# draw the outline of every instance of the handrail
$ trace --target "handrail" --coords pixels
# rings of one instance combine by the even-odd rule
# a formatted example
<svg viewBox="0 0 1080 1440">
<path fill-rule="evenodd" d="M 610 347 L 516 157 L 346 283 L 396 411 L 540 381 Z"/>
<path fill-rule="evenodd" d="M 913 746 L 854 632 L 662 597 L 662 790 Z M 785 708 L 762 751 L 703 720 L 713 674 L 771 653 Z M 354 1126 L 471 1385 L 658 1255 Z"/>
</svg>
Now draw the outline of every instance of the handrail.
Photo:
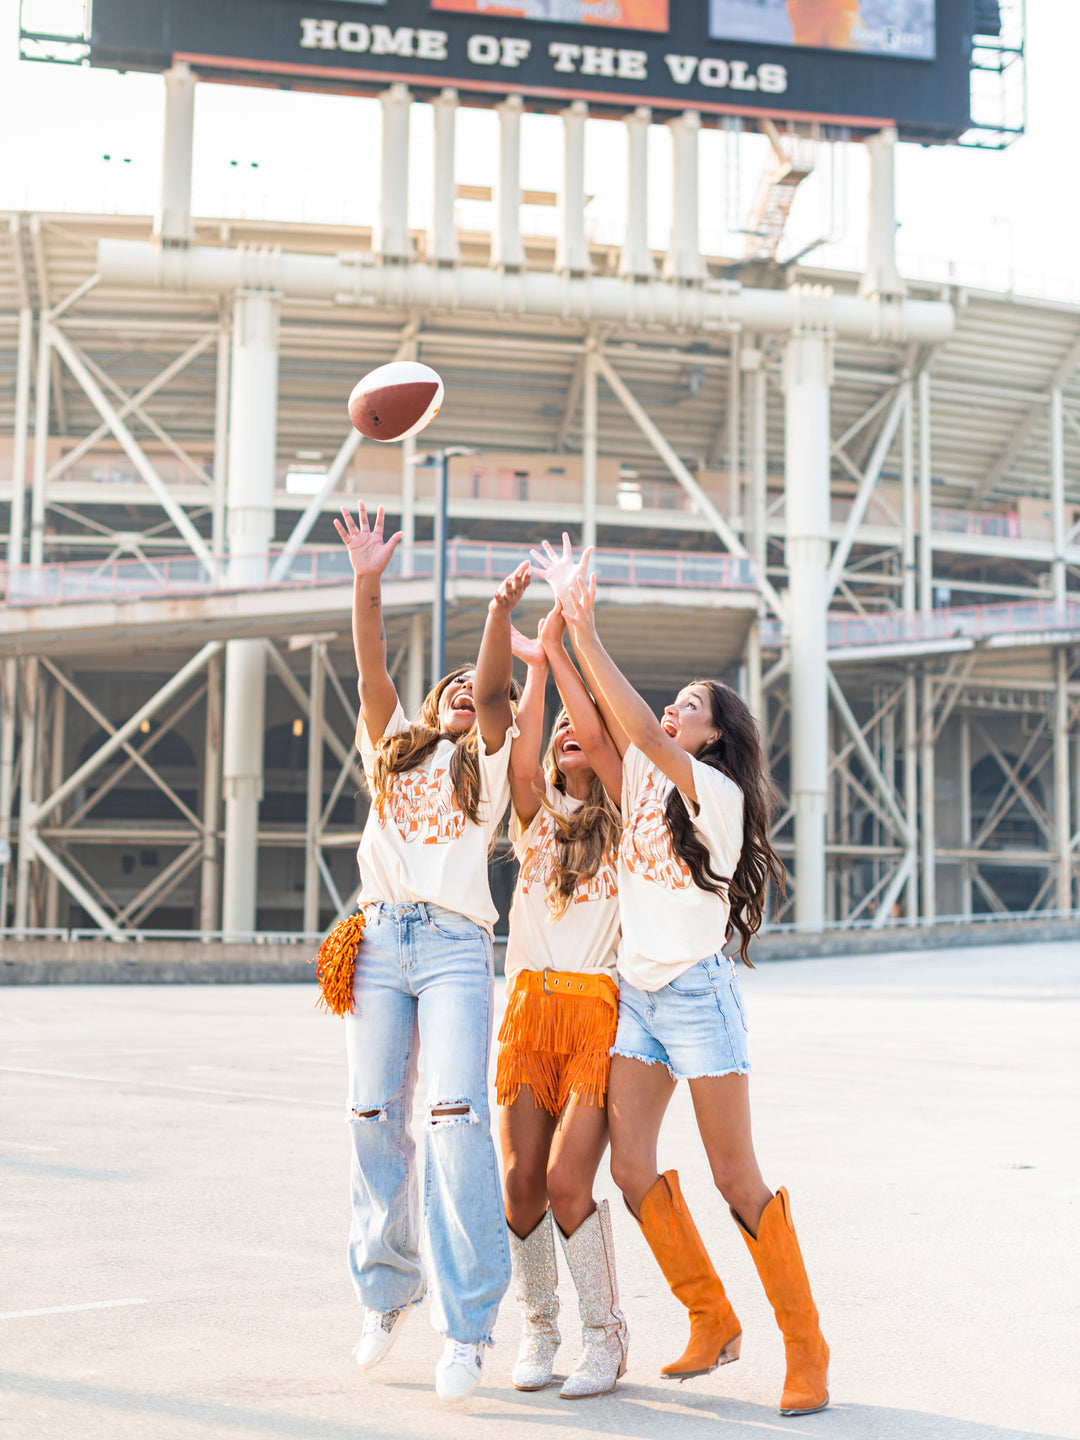
<svg viewBox="0 0 1080 1440">
<path fill-rule="evenodd" d="M 282 580 L 271 582 L 269 576 L 276 552 L 262 558 L 253 574 L 252 562 L 245 559 L 237 575 L 231 577 L 227 558 L 209 568 L 193 554 L 116 558 L 109 561 L 63 562 L 36 567 L 0 568 L 0 579 L 7 605 L 32 606 L 114 601 L 269 589 L 281 590 L 339 585 L 352 581 L 348 555 L 341 546 L 332 548 L 312 547 L 296 551 Z M 598 551 L 593 565 L 603 584 L 686 588 L 756 590 L 758 569 L 754 559 L 721 553 L 606 549 Z M 459 540 L 448 544 L 448 578 L 498 580 L 529 555 L 528 546 Z M 430 577 L 433 572 L 433 545 L 424 544 L 398 549 L 385 575 L 388 581 Z"/>
<path fill-rule="evenodd" d="M 927 614 L 894 612 L 865 615 L 831 612 L 827 624 L 827 643 L 830 650 L 867 646 L 941 641 L 969 638 L 976 641 L 1004 634 L 1080 628 L 1080 600 L 1067 600 L 1063 606 L 1052 600 L 1038 600 L 938 609 Z M 783 640 L 783 631 L 775 620 L 762 623 L 762 645 L 767 648 L 778 649 Z"/>
</svg>

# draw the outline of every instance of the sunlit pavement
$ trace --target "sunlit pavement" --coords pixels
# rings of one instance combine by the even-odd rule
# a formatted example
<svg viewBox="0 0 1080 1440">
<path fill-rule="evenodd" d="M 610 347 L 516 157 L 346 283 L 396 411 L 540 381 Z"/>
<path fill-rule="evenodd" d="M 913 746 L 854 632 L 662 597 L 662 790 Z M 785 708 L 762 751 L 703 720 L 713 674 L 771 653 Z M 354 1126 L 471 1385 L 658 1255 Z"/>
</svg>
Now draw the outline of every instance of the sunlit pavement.
<svg viewBox="0 0 1080 1440">
<path fill-rule="evenodd" d="M 992 1440 L 1018 1435 L 1080 1437 L 1080 1142 L 1077 1028 L 1080 946 L 1048 945 L 766 965 L 743 978 L 750 1012 L 757 1144 L 768 1183 L 787 1185 L 833 1354 L 831 1410 L 809 1418 L 781 1419 L 782 1345 L 746 1252 L 709 1177 L 684 1087 L 676 1096 L 664 1134 L 662 1164 L 676 1167 L 745 1328 L 740 1362 L 682 1386 L 659 1380 L 658 1367 L 682 1351 L 687 1325 L 606 1176 L 631 1339 L 629 1371 L 613 1397 L 573 1403 L 509 1388 L 519 1321 L 506 1300 L 470 1411 L 444 1411 L 431 1390 L 440 1341 L 418 1308 L 383 1367 L 363 1376 L 349 1356 L 361 1323 L 343 1263 L 349 1211 L 341 1024 L 315 1011 L 312 991 L 298 986 L 18 988 L 0 990 L 0 1433 L 8 1440 L 246 1436 L 309 1440 L 393 1437 L 677 1436 L 682 1440 L 776 1435 Z M 572 1368 L 578 1339 L 577 1303 L 564 1281 L 562 1373 Z"/>
</svg>

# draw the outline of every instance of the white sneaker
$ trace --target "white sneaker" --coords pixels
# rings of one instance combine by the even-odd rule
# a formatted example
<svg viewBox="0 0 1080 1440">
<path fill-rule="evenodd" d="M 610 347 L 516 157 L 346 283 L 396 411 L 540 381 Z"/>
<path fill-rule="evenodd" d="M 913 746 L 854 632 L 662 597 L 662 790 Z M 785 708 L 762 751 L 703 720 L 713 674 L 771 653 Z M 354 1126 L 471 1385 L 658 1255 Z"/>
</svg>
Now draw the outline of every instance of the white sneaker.
<svg viewBox="0 0 1080 1440">
<path fill-rule="evenodd" d="M 460 1403 L 470 1396 L 478 1383 L 481 1373 L 483 1346 L 479 1344 L 448 1339 L 436 1368 L 436 1392 L 440 1399 L 450 1403 Z"/>
<path fill-rule="evenodd" d="M 380 1312 L 368 1309 L 364 1319 L 361 1338 L 353 1350 L 353 1355 L 362 1370 L 372 1369 L 388 1354 L 396 1339 L 407 1314 L 407 1310 L 403 1308 Z"/>
</svg>

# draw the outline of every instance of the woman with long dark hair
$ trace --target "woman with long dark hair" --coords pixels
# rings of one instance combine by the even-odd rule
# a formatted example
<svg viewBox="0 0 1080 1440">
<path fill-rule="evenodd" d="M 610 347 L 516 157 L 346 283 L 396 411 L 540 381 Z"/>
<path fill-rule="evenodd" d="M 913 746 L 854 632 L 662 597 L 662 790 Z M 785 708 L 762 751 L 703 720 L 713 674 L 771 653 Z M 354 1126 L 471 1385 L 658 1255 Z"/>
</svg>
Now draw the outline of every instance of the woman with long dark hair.
<svg viewBox="0 0 1080 1440">
<path fill-rule="evenodd" d="M 565 626 L 557 609 L 542 622 L 536 641 L 513 633 L 513 651 L 528 666 L 510 762 L 512 842 L 521 865 L 514 893 L 506 955 L 507 1007 L 500 1037 L 496 1082 L 514 1291 L 523 1315 L 523 1335 L 511 1382 L 520 1390 L 538 1390 L 551 1383 L 559 1338 L 555 1233 L 559 1237 L 578 1296 L 583 1329 L 583 1356 L 560 1390 L 560 1398 L 575 1399 L 610 1393 L 627 1365 L 627 1331 L 619 1303 L 608 1202 L 593 1200 L 592 1185 L 607 1144 L 606 1087 L 617 1021 L 618 987 L 615 971 L 619 926 L 615 863 L 619 840 L 622 769 L 619 756 L 562 642 Z M 541 762 L 545 683 L 550 667 L 564 702 Z"/>
<path fill-rule="evenodd" d="M 785 1189 L 772 1193 L 761 1176 L 751 1137 L 746 1019 L 734 962 L 723 954 L 722 945 L 737 932 L 740 958 L 749 965 L 748 945 L 761 924 L 768 885 L 782 886 L 784 869 L 768 838 L 774 798 L 754 719 L 737 693 L 716 681 L 696 681 L 682 688 L 659 721 L 602 647 L 595 625 L 596 576 L 585 578 L 589 552 L 576 567 L 565 535 L 563 556 L 535 554 L 562 605 L 579 661 L 623 763 L 623 830 L 618 865 L 622 939 L 619 958 L 620 1008 L 608 1094 L 612 1173 L 673 1292 L 689 1311 L 691 1331 L 686 1353 L 660 1371 L 664 1377 L 686 1379 L 738 1359 L 742 1329 L 690 1214 L 674 1170 L 658 1173 L 656 1140 L 677 1081 L 686 1079 L 712 1174 L 746 1243 L 784 1337 L 788 1368 L 780 1408 L 787 1415 L 809 1414 L 827 1406 L 828 1346 L 822 1336 Z"/>
<path fill-rule="evenodd" d="M 416 721 L 407 720 L 387 669 L 380 582 L 401 535 L 384 540 L 382 507 L 371 528 L 362 503 L 357 526 L 346 507 L 336 525 L 354 570 L 353 636 L 359 676 L 360 715 L 356 739 L 373 799 L 358 853 L 365 927 L 356 962 L 352 1014 L 346 1017 L 352 1169 L 352 1218 L 348 1258 L 355 1289 L 367 1312 L 354 1357 L 365 1371 L 383 1360 L 430 1278 L 432 1323 L 447 1339 L 436 1370 L 436 1391 L 443 1400 L 462 1401 L 474 1390 L 511 1267 L 486 1093 L 493 1010 L 492 928 L 498 916 L 488 883 L 487 852 L 509 801 L 508 768 L 512 737 L 510 612 L 530 581 L 526 563 L 500 584 L 491 602 L 476 666 L 452 671 L 429 694 Z M 410 1121 L 421 1048 L 427 1088 L 422 1218 L 430 1276 L 421 1262 L 419 1186 Z"/>
</svg>

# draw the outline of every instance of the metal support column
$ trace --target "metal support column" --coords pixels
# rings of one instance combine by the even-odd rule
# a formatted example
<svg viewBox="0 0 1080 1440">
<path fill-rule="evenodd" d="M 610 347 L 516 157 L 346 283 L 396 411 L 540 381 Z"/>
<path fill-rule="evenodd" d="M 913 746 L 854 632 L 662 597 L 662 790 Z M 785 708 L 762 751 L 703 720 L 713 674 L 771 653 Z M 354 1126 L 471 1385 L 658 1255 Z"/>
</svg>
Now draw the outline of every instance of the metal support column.
<svg viewBox="0 0 1080 1440">
<path fill-rule="evenodd" d="M 963 851 L 970 852 L 972 847 L 971 734 L 971 717 L 965 712 L 960 715 L 959 728 L 960 844 Z M 973 911 L 973 863 L 965 858 L 961 863 L 961 912 L 965 918 L 971 918 Z"/>
<path fill-rule="evenodd" d="M 563 183 L 560 198 L 559 223 L 555 267 L 558 272 L 568 274 L 586 274 L 592 269 L 585 224 L 585 144 L 587 105 L 582 101 L 574 101 L 569 108 L 562 112 L 564 141 L 564 164 Z"/>
<path fill-rule="evenodd" d="M 263 582 L 274 521 L 274 478 L 275 474 L 280 300 L 274 293 L 238 292 L 234 303 L 228 470 L 230 579 Z M 261 639 L 230 640 L 226 646 L 223 740 L 223 785 L 225 816 L 222 929 L 231 933 L 247 933 L 256 929 L 258 873 L 258 814 L 263 788 L 265 688 L 265 645 Z"/>
<path fill-rule="evenodd" d="M 35 387 L 35 409 L 29 559 L 31 567 L 40 568 L 43 563 L 47 484 L 52 346 L 50 342 L 50 323 L 44 310 L 39 317 L 37 368 Z"/>
<path fill-rule="evenodd" d="M 455 172 L 456 113 L 459 103 L 457 90 L 445 89 L 431 101 L 434 117 L 434 161 L 432 217 L 428 240 L 429 260 L 438 265 L 454 265 L 460 260 L 460 249 L 457 238 L 455 220 L 456 183 Z"/>
<path fill-rule="evenodd" d="M 670 241 L 663 268 L 665 277 L 686 282 L 698 282 L 705 278 L 707 271 L 700 249 L 699 206 L 698 139 L 701 124 L 700 114 L 695 111 L 687 111 L 668 122 L 672 140 L 672 219 Z"/>
<path fill-rule="evenodd" d="M 1064 620 L 1067 586 L 1067 572 L 1065 554 L 1066 538 L 1063 398 L 1061 386 L 1051 388 L 1050 401 L 1051 455 L 1051 502 L 1053 553 L 1053 595 L 1060 619 Z"/>
<path fill-rule="evenodd" d="M 727 425 L 728 459 L 728 520 L 733 526 L 737 523 L 741 509 L 741 436 L 742 416 L 741 377 L 741 337 L 737 334 L 731 337 L 730 364 L 728 379 L 728 421 Z"/>
<path fill-rule="evenodd" d="M 315 933 L 319 928 L 319 907 L 321 880 L 319 867 L 320 849 L 320 820 L 323 801 L 323 731 L 325 707 L 325 656 L 322 642 L 317 641 L 312 644 L 310 654 L 311 664 L 307 737 L 308 741 L 303 922 L 304 932 Z"/>
<path fill-rule="evenodd" d="M 932 921 L 936 913 L 936 865 L 933 685 L 932 675 L 924 669 L 922 677 L 922 712 L 920 732 L 920 804 L 921 826 L 921 913 L 924 920 Z M 931 404 L 929 373 L 924 369 L 919 373 L 917 386 L 919 415 L 918 438 L 919 539 L 919 609 L 927 617 L 932 611 L 932 579 L 933 567 L 932 522 Z"/>
<path fill-rule="evenodd" d="M 433 543 L 433 577 L 431 671 L 430 685 L 434 689 L 445 672 L 446 570 L 446 550 L 448 470 L 446 452 L 438 451 L 431 456 L 435 481 L 435 497 Z"/>
<path fill-rule="evenodd" d="M 7 925 L 11 864 L 13 854 L 11 846 L 13 805 L 15 782 L 14 767 L 16 720 L 17 712 L 16 701 L 18 661 L 12 657 L 3 661 L 0 719 L 0 929 Z"/>
<path fill-rule="evenodd" d="M 1057 852 L 1056 907 L 1059 911 L 1069 911 L 1072 907 L 1072 837 L 1069 755 L 1068 653 L 1066 647 L 1060 645 L 1054 652 L 1055 672 L 1053 757 L 1054 777 L 1054 820 L 1055 848 Z"/>
<path fill-rule="evenodd" d="M 230 329 L 227 317 L 223 314 L 219 331 L 216 352 L 216 371 L 211 548 L 214 561 L 219 573 L 226 553 L 226 519 L 229 425 Z"/>
<path fill-rule="evenodd" d="M 634 279 L 652 278 L 655 273 L 655 264 L 648 240 L 648 139 L 652 113 L 648 107 L 637 107 L 625 120 L 628 147 L 626 225 L 619 265 L 620 275 Z"/>
<path fill-rule="evenodd" d="M 213 932 L 220 927 L 220 864 L 218 834 L 220 821 L 222 778 L 222 668 L 220 656 L 215 655 L 207 663 L 207 679 L 202 818 L 203 830 L 200 895 L 199 929 Z"/>
<path fill-rule="evenodd" d="M 19 311 L 13 450 L 11 514 L 6 558 L 9 568 L 15 568 L 23 564 L 23 547 L 25 530 L 28 442 L 33 335 L 33 312 L 27 305 Z"/>
<path fill-rule="evenodd" d="M 829 556 L 831 339 L 824 332 L 808 329 L 791 335 L 784 360 L 785 422 L 786 548 L 789 576 L 788 608 L 791 712 L 791 800 L 795 826 L 795 923 L 802 930 L 822 930 L 825 922 L 825 817 L 828 781 L 827 575 Z"/>
<path fill-rule="evenodd" d="M 590 339 L 585 352 L 583 382 L 583 507 L 582 546 L 595 546 L 597 538 L 598 436 L 598 372 L 595 341 Z"/>
<path fill-rule="evenodd" d="M 53 689 L 51 721 L 51 730 L 49 736 L 49 765 L 47 786 L 49 794 L 58 789 L 63 780 L 65 754 L 67 691 L 62 685 L 55 685 Z M 47 928 L 56 928 L 59 923 L 60 886 L 58 876 L 49 869 L 45 876 L 45 892 L 44 923 Z M 54 824 L 62 823 L 62 807 L 55 812 Z"/>
<path fill-rule="evenodd" d="M 407 656 L 404 689 L 402 697 L 403 708 L 408 719 L 414 720 L 418 717 L 425 693 L 424 686 L 425 632 L 423 614 L 418 612 L 411 617 L 409 647 Z"/>
<path fill-rule="evenodd" d="M 906 911 L 909 922 L 917 921 L 919 914 L 918 859 L 918 758 L 919 752 L 918 701 L 914 666 L 909 666 L 904 681 L 904 768 L 903 773 L 904 807 L 908 822 L 908 859 L 909 877 L 906 889 Z"/>
<path fill-rule="evenodd" d="M 40 668 L 37 658 L 30 657 L 22 661 L 22 684 L 20 690 L 20 703 L 22 715 L 20 766 L 20 808 L 14 924 L 17 929 L 30 926 L 30 894 L 31 866 L 34 859 L 37 821 L 35 806 L 38 797 L 34 787 L 36 754 L 38 746 L 37 726 Z"/>
<path fill-rule="evenodd" d="M 861 294 L 889 296 L 902 294 L 904 288 L 896 263 L 896 233 L 895 158 L 897 131 L 890 127 L 867 138 L 866 143 L 870 164 L 867 269 L 860 286 Z"/>
<path fill-rule="evenodd" d="M 409 131 L 411 96 L 406 84 L 396 83 L 379 95 L 382 107 L 382 134 L 379 217 L 375 228 L 373 249 L 378 257 L 384 260 L 405 262 L 411 258 L 412 246 L 408 222 Z"/>
<path fill-rule="evenodd" d="M 186 248 L 195 237 L 191 219 L 191 191 L 196 77 L 186 63 L 178 63 L 164 73 L 165 103 L 160 200 L 154 228 L 155 236 L 165 248 Z"/>
<path fill-rule="evenodd" d="M 491 257 L 492 266 L 505 269 L 521 269 L 525 263 L 525 252 L 520 231 L 521 186 L 520 181 L 520 149 L 521 127 L 524 104 L 520 95 L 512 95 L 495 107 L 499 122 L 499 142 L 498 167 L 494 198 L 495 202 Z"/>
</svg>

